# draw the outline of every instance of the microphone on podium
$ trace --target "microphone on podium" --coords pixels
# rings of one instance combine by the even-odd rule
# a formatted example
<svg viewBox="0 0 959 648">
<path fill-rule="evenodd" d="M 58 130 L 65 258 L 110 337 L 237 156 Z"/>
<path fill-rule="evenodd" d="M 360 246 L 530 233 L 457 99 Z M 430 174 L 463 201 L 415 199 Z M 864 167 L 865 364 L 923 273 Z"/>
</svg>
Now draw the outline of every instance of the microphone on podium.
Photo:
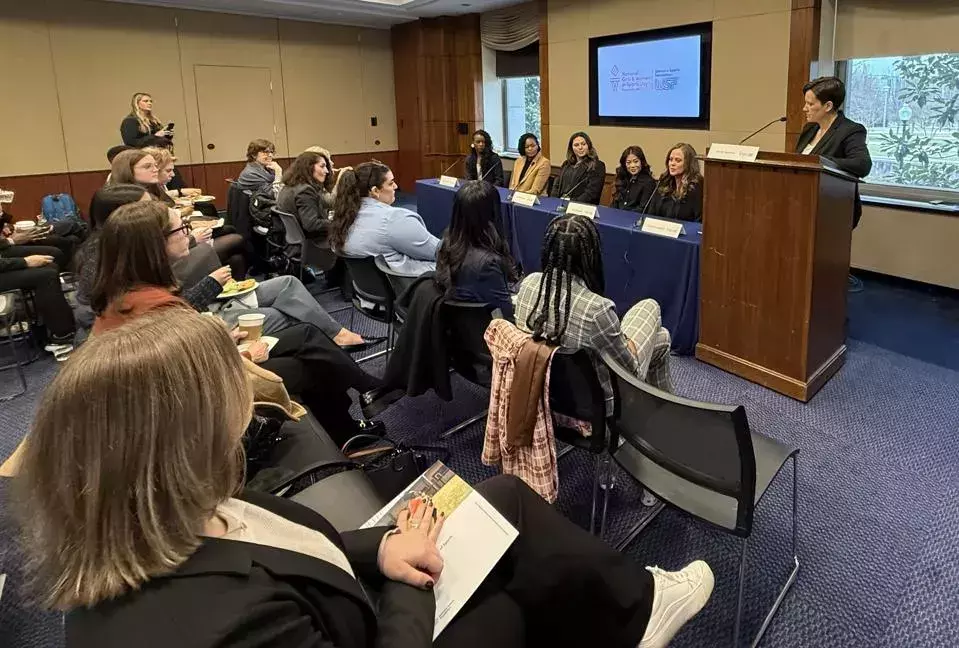
<svg viewBox="0 0 959 648">
<path fill-rule="evenodd" d="M 765 125 L 741 140 L 739 144 L 743 144 L 756 135 L 762 132 L 774 124 L 787 121 L 787 116 L 782 116 L 771 121 Z"/>
</svg>

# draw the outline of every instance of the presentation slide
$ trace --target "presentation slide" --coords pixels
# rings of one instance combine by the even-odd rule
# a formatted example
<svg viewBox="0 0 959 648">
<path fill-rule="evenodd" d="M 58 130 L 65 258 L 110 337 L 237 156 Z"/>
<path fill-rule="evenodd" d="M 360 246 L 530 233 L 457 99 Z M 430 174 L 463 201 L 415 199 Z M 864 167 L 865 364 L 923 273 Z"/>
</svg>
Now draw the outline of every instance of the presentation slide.
<svg viewBox="0 0 959 648">
<path fill-rule="evenodd" d="M 700 117 L 701 35 L 694 35 L 668 39 L 605 46 L 597 49 L 598 113 L 600 117 Z"/>
</svg>

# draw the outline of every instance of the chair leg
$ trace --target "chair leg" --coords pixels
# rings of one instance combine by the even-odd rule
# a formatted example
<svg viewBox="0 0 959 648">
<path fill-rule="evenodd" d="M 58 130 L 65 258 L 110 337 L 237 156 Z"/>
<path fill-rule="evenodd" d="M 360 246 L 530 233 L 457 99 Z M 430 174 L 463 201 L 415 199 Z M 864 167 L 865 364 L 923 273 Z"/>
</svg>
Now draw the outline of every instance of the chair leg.
<svg viewBox="0 0 959 648">
<path fill-rule="evenodd" d="M 441 439 L 446 439 L 475 423 L 485 418 L 488 414 L 488 410 L 483 410 L 482 412 L 471 418 L 458 424 L 452 428 L 444 432 L 440 436 Z"/>
<path fill-rule="evenodd" d="M 12 354 L 13 362 L 11 365 L 0 367 L 0 370 L 5 370 L 15 368 L 17 371 L 21 385 L 20 390 L 17 392 L 6 396 L 0 397 L 0 402 L 6 402 L 14 399 L 24 394 L 28 388 L 23 369 L 23 364 L 20 360 L 16 345 L 16 339 L 12 334 L 11 329 L 15 318 L 12 314 L 7 320 L 5 325 L 7 336 L 7 342 Z"/>
<path fill-rule="evenodd" d="M 785 597 L 797 579 L 800 564 L 798 558 L 798 546 L 797 542 L 798 530 L 798 471 L 797 454 L 792 455 L 793 465 L 793 527 L 792 532 L 793 560 L 794 566 L 787 580 L 770 610 L 767 614 L 761 627 L 751 645 L 752 648 L 756 648 L 761 641 L 767 629 Z"/>
<path fill-rule="evenodd" d="M 598 494 L 600 483 L 603 455 L 599 454 L 596 457 L 594 469 L 594 478 L 592 498 L 589 534 L 595 534 L 596 524 L 596 518 Z"/>
<path fill-rule="evenodd" d="M 738 586 L 738 590 L 733 643 L 733 648 L 739 648 L 740 644 L 741 619 L 742 615 L 745 575 L 746 556 L 748 543 L 748 540 L 744 538 L 742 542 L 739 564 Z"/>
<path fill-rule="evenodd" d="M 599 537 L 603 538 L 605 534 L 606 522 L 610 493 L 613 489 L 613 479 L 612 462 L 611 457 L 605 453 L 602 455 L 605 459 L 605 471 L 604 482 L 605 486 L 601 519 L 599 533 Z"/>
</svg>

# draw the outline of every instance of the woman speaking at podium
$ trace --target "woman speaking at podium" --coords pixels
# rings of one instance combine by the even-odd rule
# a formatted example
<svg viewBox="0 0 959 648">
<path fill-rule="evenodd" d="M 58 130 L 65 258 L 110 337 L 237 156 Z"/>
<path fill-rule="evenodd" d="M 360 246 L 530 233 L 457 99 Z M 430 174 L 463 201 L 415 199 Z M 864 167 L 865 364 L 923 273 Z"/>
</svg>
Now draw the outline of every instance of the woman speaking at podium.
<svg viewBox="0 0 959 648">
<path fill-rule="evenodd" d="M 836 77 L 821 77 L 808 82 L 804 87 L 804 113 L 808 122 L 797 141 L 796 152 L 808 155 L 820 155 L 834 162 L 838 168 L 859 178 L 867 176 L 871 170 L 872 162 L 866 142 L 866 130 L 863 125 L 847 118 L 841 110 L 846 94 L 843 81 Z M 861 217 L 862 207 L 857 186 L 855 200 L 853 228 L 857 225 Z"/>
</svg>

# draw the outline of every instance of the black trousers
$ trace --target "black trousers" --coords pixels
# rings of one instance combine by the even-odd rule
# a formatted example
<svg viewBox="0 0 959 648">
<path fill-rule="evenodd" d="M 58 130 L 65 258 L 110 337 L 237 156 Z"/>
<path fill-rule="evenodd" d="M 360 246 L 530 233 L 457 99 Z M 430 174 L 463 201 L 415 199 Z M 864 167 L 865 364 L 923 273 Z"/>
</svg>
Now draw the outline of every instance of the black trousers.
<svg viewBox="0 0 959 648">
<path fill-rule="evenodd" d="M 357 432 L 355 423 L 349 411 L 352 403 L 349 393 L 350 388 L 362 393 L 381 386 L 379 379 L 366 372 L 345 352 L 325 334 L 313 325 L 302 323 L 284 329 L 273 335 L 279 340 L 262 366 L 282 377 L 289 393 L 299 396 L 298 400 L 309 409 L 335 442 L 340 446 Z"/>
<path fill-rule="evenodd" d="M 519 648 L 523 647 L 576 648 L 591 646 L 606 648 L 636 648 L 643 636 L 652 608 L 653 578 L 643 567 L 569 521 L 515 476 L 498 476 L 481 483 L 476 488 L 497 510 L 519 530 L 519 537 L 456 618 L 436 640 L 435 648 Z"/>
<path fill-rule="evenodd" d="M 52 336 L 58 341 L 62 341 L 72 336 L 75 332 L 75 325 L 73 313 L 63 294 L 59 277 L 59 269 L 54 264 L 42 267 L 0 272 L 0 292 L 15 289 L 29 289 L 34 291 L 36 308 L 41 319 Z M 47 254 L 47 252 L 32 252 L 23 256 L 33 254 Z M 14 248 L 9 248 L 5 252 L 6 256 Z"/>
<path fill-rule="evenodd" d="M 63 248 L 54 244 L 58 240 L 51 240 L 49 237 L 38 242 L 11 246 L 7 248 L 3 251 L 3 256 L 10 258 L 15 257 L 22 258 L 35 255 L 45 255 L 53 257 L 54 263 L 57 267 L 59 272 L 67 272 L 68 255 L 64 253 Z"/>
</svg>

